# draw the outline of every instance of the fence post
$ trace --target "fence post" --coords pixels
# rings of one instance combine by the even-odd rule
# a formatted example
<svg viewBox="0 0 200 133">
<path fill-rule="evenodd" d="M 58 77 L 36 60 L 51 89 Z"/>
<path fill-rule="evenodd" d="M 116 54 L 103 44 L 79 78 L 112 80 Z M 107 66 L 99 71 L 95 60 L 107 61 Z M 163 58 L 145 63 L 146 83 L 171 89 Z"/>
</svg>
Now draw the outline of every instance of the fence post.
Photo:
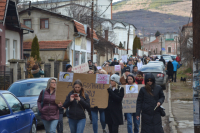
<svg viewBox="0 0 200 133">
<path fill-rule="evenodd" d="M 17 64 L 18 60 L 11 60 L 13 59 L 7 61 L 10 63 L 10 68 L 14 69 L 13 70 L 13 82 L 16 82 L 17 80 L 18 72 L 17 68 Z"/>
<path fill-rule="evenodd" d="M 45 62 L 43 61 L 40 62 L 41 68 L 41 70 L 42 68 L 44 72 L 44 66 Z M 44 75 L 41 75 L 41 77 L 44 77 Z"/>
<path fill-rule="evenodd" d="M 18 60 L 19 66 L 20 64 L 21 74 L 21 79 L 25 79 L 25 60 Z"/>
<path fill-rule="evenodd" d="M 50 77 L 54 77 L 54 63 L 55 59 L 48 59 L 50 64 L 51 64 L 51 73 Z"/>
<path fill-rule="evenodd" d="M 63 63 L 64 62 L 60 61 L 59 66 L 59 72 L 62 72 L 63 70 Z"/>
</svg>

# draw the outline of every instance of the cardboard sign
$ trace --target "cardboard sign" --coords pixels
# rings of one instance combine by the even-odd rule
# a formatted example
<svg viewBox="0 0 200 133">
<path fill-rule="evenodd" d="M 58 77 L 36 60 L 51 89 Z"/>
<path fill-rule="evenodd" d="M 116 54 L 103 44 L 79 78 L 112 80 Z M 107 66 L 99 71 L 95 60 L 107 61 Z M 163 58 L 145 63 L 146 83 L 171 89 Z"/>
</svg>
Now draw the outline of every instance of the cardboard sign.
<svg viewBox="0 0 200 133">
<path fill-rule="evenodd" d="M 121 77 L 121 68 L 120 71 L 116 71 L 115 70 L 115 66 L 107 66 L 102 68 L 109 74 L 112 75 L 116 73 L 117 72 L 118 72 Z"/>
<path fill-rule="evenodd" d="M 89 68 L 88 63 L 84 63 L 84 64 L 79 65 L 72 68 L 72 71 L 75 73 L 84 73 L 89 71 Z"/>
<path fill-rule="evenodd" d="M 96 83 L 99 84 L 109 84 L 110 75 L 104 74 L 96 74 Z"/>
<path fill-rule="evenodd" d="M 139 90 L 142 89 L 140 88 L 145 86 L 143 84 L 139 85 L 138 86 L 138 93 L 126 93 L 126 85 L 121 85 L 122 88 L 123 86 L 125 93 L 124 91 L 123 106 L 123 112 L 126 113 L 135 113 L 136 111 L 136 104 L 139 91 Z"/>
<path fill-rule="evenodd" d="M 115 71 L 121 71 L 121 65 L 115 65 Z"/>
<path fill-rule="evenodd" d="M 96 106 L 103 109 L 107 108 L 108 104 L 108 99 L 109 97 L 107 89 L 109 88 L 109 84 L 96 84 L 96 74 L 84 74 L 74 73 L 73 82 L 60 82 L 60 80 L 57 84 L 56 93 L 56 99 L 55 101 L 57 104 L 61 102 L 64 103 L 68 95 L 73 89 L 73 84 L 77 79 L 81 80 L 81 81 L 83 85 L 84 90 L 89 96 L 90 100 L 90 104 L 91 108 L 94 108 Z"/>
</svg>

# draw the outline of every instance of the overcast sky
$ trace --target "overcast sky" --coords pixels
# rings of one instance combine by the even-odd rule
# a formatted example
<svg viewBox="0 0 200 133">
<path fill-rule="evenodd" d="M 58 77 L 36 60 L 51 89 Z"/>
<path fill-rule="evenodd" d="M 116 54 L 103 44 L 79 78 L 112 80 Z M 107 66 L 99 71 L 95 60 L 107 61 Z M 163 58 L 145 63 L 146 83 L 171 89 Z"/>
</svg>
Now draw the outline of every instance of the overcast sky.
<svg viewBox="0 0 200 133">
<path fill-rule="evenodd" d="M 120 0 L 113 0 L 113 3 L 118 1 L 122 1 Z"/>
</svg>

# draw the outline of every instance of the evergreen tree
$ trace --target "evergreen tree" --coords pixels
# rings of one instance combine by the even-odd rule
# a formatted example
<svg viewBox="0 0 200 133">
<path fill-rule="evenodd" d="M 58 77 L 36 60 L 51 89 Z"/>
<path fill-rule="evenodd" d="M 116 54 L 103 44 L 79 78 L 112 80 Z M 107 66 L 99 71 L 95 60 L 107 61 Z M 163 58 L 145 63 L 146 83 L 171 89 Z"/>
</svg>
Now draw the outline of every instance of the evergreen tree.
<svg viewBox="0 0 200 133">
<path fill-rule="evenodd" d="M 141 49 L 141 44 L 140 37 L 136 37 L 139 39 L 137 39 L 138 43 L 137 48 L 140 49 Z"/>
<path fill-rule="evenodd" d="M 133 52 L 134 57 L 135 56 L 137 52 L 138 44 L 138 37 L 136 36 L 133 42 L 133 50 L 132 48 Z"/>
<path fill-rule="evenodd" d="M 157 37 L 161 35 L 159 31 L 158 30 L 155 34 L 155 37 Z"/>
<path fill-rule="evenodd" d="M 41 61 L 39 50 L 39 45 L 37 36 L 35 34 L 35 36 L 32 42 L 31 51 L 31 57 L 35 58 L 37 61 Z"/>
<path fill-rule="evenodd" d="M 119 48 L 124 48 L 122 43 L 121 42 L 120 40 Z"/>
</svg>

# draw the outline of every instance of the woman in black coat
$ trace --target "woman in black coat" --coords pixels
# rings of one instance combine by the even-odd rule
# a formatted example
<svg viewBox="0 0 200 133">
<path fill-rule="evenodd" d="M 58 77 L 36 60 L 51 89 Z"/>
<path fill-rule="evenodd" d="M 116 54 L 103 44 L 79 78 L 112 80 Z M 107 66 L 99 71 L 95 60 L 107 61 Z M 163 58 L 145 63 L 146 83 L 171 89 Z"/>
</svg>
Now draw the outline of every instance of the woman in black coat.
<svg viewBox="0 0 200 133">
<path fill-rule="evenodd" d="M 141 133 L 164 133 L 162 126 L 162 123 L 160 111 L 161 110 L 159 106 L 164 102 L 165 96 L 164 96 L 162 88 L 158 85 L 155 84 L 155 78 L 152 73 L 147 73 L 145 76 L 145 87 L 142 87 L 139 92 L 139 94 L 137 99 L 136 114 L 138 120 L 140 116 L 141 111 L 142 112 L 142 116 L 141 119 L 142 123 L 141 124 Z M 154 108 L 157 106 L 158 106 L 156 109 Z"/>
<path fill-rule="evenodd" d="M 169 61 L 167 65 L 168 77 L 168 78 L 171 82 L 171 78 L 173 77 L 173 65 L 171 61 Z"/>
<path fill-rule="evenodd" d="M 109 97 L 108 106 L 105 110 L 105 121 L 107 125 L 108 123 L 109 133 L 118 133 L 119 124 L 120 125 L 124 124 L 123 123 L 122 105 L 122 101 L 124 96 L 124 88 L 118 86 L 120 80 L 120 76 L 116 75 L 118 74 L 113 74 L 111 77 L 111 86 L 112 87 L 108 88 Z"/>
</svg>

